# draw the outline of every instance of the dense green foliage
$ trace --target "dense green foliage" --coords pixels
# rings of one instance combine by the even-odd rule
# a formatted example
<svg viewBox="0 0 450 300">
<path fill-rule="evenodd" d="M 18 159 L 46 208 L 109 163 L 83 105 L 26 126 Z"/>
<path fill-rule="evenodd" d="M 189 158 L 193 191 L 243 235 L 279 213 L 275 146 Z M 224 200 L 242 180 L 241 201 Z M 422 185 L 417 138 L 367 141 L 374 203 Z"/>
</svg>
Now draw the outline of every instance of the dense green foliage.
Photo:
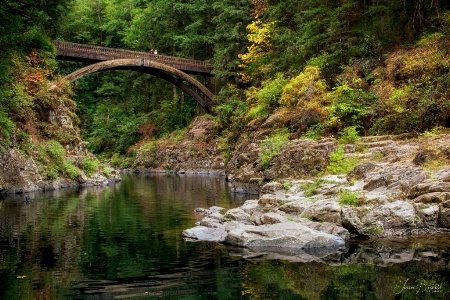
<svg viewBox="0 0 450 300">
<path fill-rule="evenodd" d="M 2 1 L 0 7 L 3 16 L 0 22 L 0 47 L 5 50 L 0 55 L 0 129 L 5 145 L 9 143 L 18 119 L 26 118 L 36 106 L 27 94 L 28 90 L 14 83 L 19 74 L 13 74 L 16 64 L 24 64 L 34 48 L 39 58 L 39 65 L 30 66 L 40 71 L 43 77 L 51 78 L 56 68 L 51 38 L 75 42 L 144 51 L 155 48 L 159 53 L 208 61 L 215 65 L 216 84 L 211 89 L 217 91 L 215 113 L 228 141 L 232 143 L 249 121 L 268 117 L 281 109 L 286 117 L 280 124 L 296 136 L 313 137 L 328 135 L 341 136 L 349 133 L 345 131 L 352 127 L 353 135 L 423 131 L 450 124 L 449 87 L 450 4 L 445 0 L 317 1 L 290 1 L 250 0 L 245 1 L 193 0 L 120 0 Z M 110 71 L 91 75 L 77 80 L 76 89 L 77 114 L 81 121 L 83 138 L 88 141 L 90 150 L 109 155 L 130 153 L 136 143 L 183 128 L 202 111 L 194 100 L 161 79 L 149 75 L 122 71 Z M 77 63 L 59 62 L 59 71 L 64 74 L 80 67 Z"/>
<path fill-rule="evenodd" d="M 55 0 L 41 1 L 7 1 L 1 0 L 0 5 L 0 111 L 0 146 L 10 145 L 13 132 L 17 122 L 25 118 L 29 118 L 35 105 L 31 94 L 40 92 L 40 85 L 49 77 L 55 69 L 55 64 L 52 60 L 54 49 L 48 36 L 54 34 L 69 0 L 59 1 Z"/>
</svg>

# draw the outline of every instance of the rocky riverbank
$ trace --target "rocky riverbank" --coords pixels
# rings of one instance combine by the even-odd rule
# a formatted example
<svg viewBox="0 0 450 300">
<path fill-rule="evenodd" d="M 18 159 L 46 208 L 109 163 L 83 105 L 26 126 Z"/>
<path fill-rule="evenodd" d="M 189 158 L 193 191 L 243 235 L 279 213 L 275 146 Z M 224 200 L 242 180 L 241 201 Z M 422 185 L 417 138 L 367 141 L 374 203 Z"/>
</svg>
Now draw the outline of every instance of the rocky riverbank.
<svg viewBox="0 0 450 300">
<path fill-rule="evenodd" d="M 238 246 L 278 247 L 307 249 L 313 247 L 342 247 L 350 237 L 373 238 L 442 233 L 450 233 L 450 135 L 446 133 L 425 136 L 415 137 L 409 135 L 364 137 L 354 144 L 340 145 L 333 139 L 313 140 L 293 140 L 275 157 L 267 169 L 263 170 L 254 162 L 242 160 L 236 172 L 229 174 L 233 178 L 248 178 L 242 182 L 269 182 L 261 186 L 260 196 L 246 202 L 241 207 L 226 211 L 214 208 L 199 211 L 207 215 L 193 228 L 184 231 L 184 237 L 195 240 L 216 241 Z M 353 163 L 351 170 L 348 174 L 330 174 L 330 156 L 338 149 L 344 149 L 340 163 Z M 246 155 L 244 151 L 236 157 Z"/>
<path fill-rule="evenodd" d="M 79 166 L 77 175 L 72 178 L 68 176 L 57 176 L 51 179 L 43 169 L 42 163 L 37 162 L 36 157 L 30 156 L 26 156 L 15 148 L 11 148 L 0 152 L 0 194 L 6 194 L 25 193 L 38 191 L 53 190 L 75 186 L 99 186 L 106 185 L 112 182 L 116 182 L 120 180 L 120 175 L 118 171 L 106 167 L 102 168 L 99 167 L 88 176 L 80 167 L 86 159 L 93 160 L 97 159 L 85 150 L 78 149 L 76 154 L 72 153 L 67 159 L 75 166 Z"/>
</svg>

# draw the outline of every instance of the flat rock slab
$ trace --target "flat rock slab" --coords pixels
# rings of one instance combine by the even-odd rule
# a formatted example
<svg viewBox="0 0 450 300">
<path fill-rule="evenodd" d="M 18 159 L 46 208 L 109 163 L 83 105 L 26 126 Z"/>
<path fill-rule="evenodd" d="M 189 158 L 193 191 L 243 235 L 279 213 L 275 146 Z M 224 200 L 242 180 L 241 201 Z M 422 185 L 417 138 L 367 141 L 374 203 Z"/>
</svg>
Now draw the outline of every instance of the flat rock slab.
<svg viewBox="0 0 450 300">
<path fill-rule="evenodd" d="M 227 233 L 224 229 L 220 228 L 215 228 L 203 226 L 196 226 L 196 227 L 184 230 L 182 233 L 183 237 L 188 239 L 198 241 L 218 242 L 222 242 L 226 239 Z"/>
<path fill-rule="evenodd" d="M 291 248 L 306 249 L 318 247 L 345 247 L 345 240 L 340 237 L 315 230 L 301 224 L 293 222 L 284 222 L 275 224 L 258 226 L 243 228 L 237 228 L 229 232 L 224 242 L 235 246 L 248 247 L 276 247 Z"/>
</svg>

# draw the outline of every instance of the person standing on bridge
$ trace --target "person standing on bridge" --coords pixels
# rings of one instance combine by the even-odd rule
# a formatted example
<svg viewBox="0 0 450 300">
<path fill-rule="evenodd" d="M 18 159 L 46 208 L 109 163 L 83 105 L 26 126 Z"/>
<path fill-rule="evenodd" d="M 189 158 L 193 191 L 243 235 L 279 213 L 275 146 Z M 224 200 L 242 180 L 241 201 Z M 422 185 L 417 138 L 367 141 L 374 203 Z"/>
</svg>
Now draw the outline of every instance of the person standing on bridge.
<svg viewBox="0 0 450 300">
<path fill-rule="evenodd" d="M 158 55 L 157 50 L 154 50 L 153 54 L 157 55 L 157 53 Z"/>
<path fill-rule="evenodd" d="M 151 48 L 148 52 L 149 54 L 153 54 L 154 52 L 153 48 L 152 50 Z"/>
</svg>

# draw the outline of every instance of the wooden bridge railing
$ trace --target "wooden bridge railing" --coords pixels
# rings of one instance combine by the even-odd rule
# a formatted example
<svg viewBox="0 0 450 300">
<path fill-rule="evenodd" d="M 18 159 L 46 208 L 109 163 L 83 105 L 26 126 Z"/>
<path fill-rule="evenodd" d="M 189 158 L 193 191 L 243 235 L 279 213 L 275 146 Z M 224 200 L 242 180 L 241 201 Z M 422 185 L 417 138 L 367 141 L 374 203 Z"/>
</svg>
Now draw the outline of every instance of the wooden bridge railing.
<svg viewBox="0 0 450 300">
<path fill-rule="evenodd" d="M 132 58 L 149 59 L 178 69 L 188 73 L 196 73 L 206 75 L 211 75 L 211 71 L 213 70 L 213 65 L 210 63 L 202 61 L 183 58 L 136 51 L 111 48 L 82 44 L 58 41 L 53 41 L 57 49 L 57 56 L 62 57 L 76 59 L 76 58 L 97 61 L 103 61 L 115 59 Z"/>
</svg>

